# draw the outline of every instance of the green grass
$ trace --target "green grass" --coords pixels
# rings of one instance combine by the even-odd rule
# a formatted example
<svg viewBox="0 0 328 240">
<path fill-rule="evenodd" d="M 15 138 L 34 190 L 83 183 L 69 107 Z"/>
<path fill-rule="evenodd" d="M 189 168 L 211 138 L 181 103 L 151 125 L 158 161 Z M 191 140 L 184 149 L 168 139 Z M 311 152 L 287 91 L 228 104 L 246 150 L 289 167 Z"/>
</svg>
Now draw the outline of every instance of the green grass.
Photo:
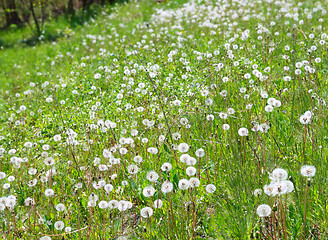
<svg viewBox="0 0 328 240">
<path fill-rule="evenodd" d="M 0 180 L 0 197 L 16 196 L 16 202 L 13 212 L 7 206 L 0 214 L 0 231 L 7 239 L 38 239 L 45 235 L 55 239 L 118 239 L 123 236 L 132 239 L 326 239 L 328 226 L 326 200 L 327 176 L 327 74 L 327 47 L 320 40 L 326 39 L 327 29 L 326 15 L 317 3 L 307 2 L 300 6 L 297 1 L 290 1 L 291 6 L 286 11 L 291 14 L 298 13 L 298 21 L 281 12 L 284 4 L 250 1 L 244 6 L 237 2 L 198 1 L 191 3 L 184 1 L 168 1 L 160 3 L 149 1 L 131 2 L 100 10 L 95 17 L 79 27 L 70 28 L 70 34 L 56 40 L 40 42 L 32 47 L 18 44 L 0 51 L 0 172 L 6 173 L 6 177 Z M 263 193 L 259 196 L 253 195 L 254 189 L 262 189 L 271 182 L 270 175 L 275 168 L 284 168 L 295 187 L 290 193 L 272 196 Z M 177 149 L 180 143 L 187 143 L 190 148 L 187 153 L 195 159 L 196 176 L 187 176 L 186 171 L 188 165 L 179 159 L 183 153 Z M 117 209 L 101 209 L 98 205 L 100 201 L 115 200 L 132 202 L 132 208 L 122 212 Z M 27 29 L 15 29 L 0 38 L 13 43 L 27 37 Z M 179 180 L 196 177 L 201 181 L 199 186 L 185 190 L 179 189 Z M 316 166 L 316 175 L 308 180 L 299 172 L 303 165 Z M 273 212 L 267 217 L 260 217 L 255 213 L 260 204 L 268 204 Z M 92 184 L 101 180 L 113 185 L 114 190 L 107 194 L 103 188 L 96 189 Z M 271 112 L 265 111 L 268 98 L 275 98 L 282 103 Z M 296 63 L 304 61 L 316 72 L 308 73 L 303 65 L 299 76 L 295 73 Z M 309 124 L 303 125 L 299 119 L 307 110 L 314 113 Z M 73 231 L 65 234 L 64 230 L 56 230 L 54 224 L 60 220 Z M 65 21 L 59 19 L 47 25 L 66 31 Z M 141 217 L 140 210 L 151 206 L 154 214 L 149 218 Z M 251 130 L 256 122 L 270 127 L 266 132 Z M 173 191 L 165 194 L 161 189 L 166 180 L 173 184 Z M 146 178 L 149 171 L 156 171 L 160 177 L 153 183 Z M 99 198 L 95 207 L 88 207 L 89 198 L 94 192 Z M 150 185 L 155 189 L 154 196 L 146 197 L 142 190 Z M 69 128 L 76 133 L 76 145 L 69 144 Z M 173 167 L 168 173 L 161 169 L 162 163 L 170 163 Z M 104 149 L 113 149 L 113 159 L 105 158 Z M 153 204 L 158 198 L 164 202 L 162 208 L 154 209 Z M 33 198 L 36 204 L 32 206 L 25 206 L 24 202 L 28 197 Z M 240 136 L 237 131 L 243 127 L 248 128 L 248 136 Z M 205 189 L 208 184 L 214 184 L 217 190 L 210 194 Z M 51 197 L 45 196 L 45 189 L 53 189 L 56 194 Z M 138 166 L 138 174 L 129 173 L 130 165 Z M 8 176 L 15 176 L 8 190 L 2 186 L 9 182 Z M 61 212 L 54 208 L 61 202 L 67 208 Z M 166 14 L 165 22 L 159 18 L 158 8 Z M 205 156 L 197 157 L 195 151 L 204 148 Z M 134 156 L 142 156 L 143 163 L 135 163 Z M 51 156 L 55 163 L 49 167 L 45 162 Z M 109 165 L 108 170 L 101 171 L 98 164 Z M 158 153 L 150 154 L 149 147 L 157 147 Z M 28 182 L 37 178 L 36 186 L 29 187 Z M 28 173 L 31 168 L 38 169 L 35 175 Z M 61 141 L 54 141 L 55 135 L 61 135 Z M 223 124 L 229 124 L 229 130 L 223 130 Z M 31 148 L 25 146 L 26 141 L 33 143 Z M 308 53 L 311 46 L 316 46 L 316 50 Z M 264 91 L 268 93 L 267 99 L 260 94 Z M 245 39 L 241 39 L 247 31 L 250 35 Z M 312 19 L 307 17 L 314 8 Z M 242 19 L 250 14 L 250 20 Z M 54 166 L 55 174 L 49 172 Z M 75 186 L 81 182 L 81 189 Z"/>
</svg>

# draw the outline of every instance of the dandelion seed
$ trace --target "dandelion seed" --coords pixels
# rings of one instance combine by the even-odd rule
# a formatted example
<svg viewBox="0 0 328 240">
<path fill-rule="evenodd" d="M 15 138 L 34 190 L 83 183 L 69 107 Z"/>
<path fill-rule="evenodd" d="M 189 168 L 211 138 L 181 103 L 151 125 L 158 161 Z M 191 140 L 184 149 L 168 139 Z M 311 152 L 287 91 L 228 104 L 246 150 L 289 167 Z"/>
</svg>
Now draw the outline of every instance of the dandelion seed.
<svg viewBox="0 0 328 240">
<path fill-rule="evenodd" d="M 179 143 L 178 150 L 182 153 L 188 152 L 189 148 L 189 145 L 186 143 L 181 143 L 180 145 Z"/>
<path fill-rule="evenodd" d="M 61 204 L 57 204 L 55 208 L 56 208 L 56 210 L 60 212 L 65 210 L 66 209 L 65 205 L 60 203 Z"/>
<path fill-rule="evenodd" d="M 259 205 L 257 209 L 257 213 L 259 217 L 268 217 L 271 213 L 271 207 L 269 205 L 263 204 L 261 205 Z"/>
<path fill-rule="evenodd" d="M 314 176 L 316 172 L 316 168 L 313 166 L 308 165 L 304 165 L 303 167 L 302 165 L 301 172 L 300 170 L 302 176 L 307 177 L 314 177 Z"/>
<path fill-rule="evenodd" d="M 59 221 L 55 222 L 54 226 L 56 230 L 61 231 L 64 227 L 65 226 L 63 221 Z"/>
</svg>

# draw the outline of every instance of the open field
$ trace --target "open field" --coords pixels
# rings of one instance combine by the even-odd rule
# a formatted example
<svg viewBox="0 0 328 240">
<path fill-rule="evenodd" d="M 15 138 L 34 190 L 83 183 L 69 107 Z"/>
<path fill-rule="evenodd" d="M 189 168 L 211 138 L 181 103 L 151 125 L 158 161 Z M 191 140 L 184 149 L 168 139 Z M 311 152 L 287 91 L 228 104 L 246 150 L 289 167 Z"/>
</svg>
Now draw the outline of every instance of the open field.
<svg viewBox="0 0 328 240">
<path fill-rule="evenodd" d="M 17 45 L 0 50 L 0 232 L 4 239 L 180 239 L 328 239 L 328 207 L 327 203 L 328 171 L 328 121 L 327 116 L 328 54 L 328 1 L 266 0 L 172 0 L 163 2 L 140 0 L 104 8 L 81 27 L 58 29 L 63 32 L 56 42 L 45 41 L 34 46 Z M 18 39 L 27 29 L 13 31 L 3 39 Z"/>
</svg>

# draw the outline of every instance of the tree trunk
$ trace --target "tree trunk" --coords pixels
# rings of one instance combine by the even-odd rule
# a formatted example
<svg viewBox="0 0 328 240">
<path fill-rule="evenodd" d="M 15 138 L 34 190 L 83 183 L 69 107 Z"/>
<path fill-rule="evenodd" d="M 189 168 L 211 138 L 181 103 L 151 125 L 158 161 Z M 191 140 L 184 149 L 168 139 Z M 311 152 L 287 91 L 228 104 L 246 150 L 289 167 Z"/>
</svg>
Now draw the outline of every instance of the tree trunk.
<svg viewBox="0 0 328 240">
<path fill-rule="evenodd" d="M 68 3 L 68 8 L 67 6 L 68 13 L 74 15 L 74 7 L 73 0 L 69 0 Z"/>
<path fill-rule="evenodd" d="M 6 25 L 7 27 L 13 24 L 20 25 L 22 24 L 22 22 L 18 15 L 17 11 L 16 6 L 15 0 L 8 0 L 4 2 L 3 6 L 5 13 L 6 21 Z"/>
<path fill-rule="evenodd" d="M 34 11 L 33 0 L 30 0 L 30 9 L 32 13 L 33 18 L 37 29 L 37 33 L 39 37 L 41 34 L 41 32 L 39 24 L 38 19 L 37 19 Z"/>
</svg>

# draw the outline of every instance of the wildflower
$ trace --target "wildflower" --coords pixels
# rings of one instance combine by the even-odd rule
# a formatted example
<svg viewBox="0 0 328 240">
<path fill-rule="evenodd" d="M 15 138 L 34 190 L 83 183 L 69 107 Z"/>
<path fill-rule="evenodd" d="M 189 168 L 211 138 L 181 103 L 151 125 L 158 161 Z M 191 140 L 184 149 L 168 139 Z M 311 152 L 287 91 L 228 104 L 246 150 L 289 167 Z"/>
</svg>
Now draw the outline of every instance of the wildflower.
<svg viewBox="0 0 328 240">
<path fill-rule="evenodd" d="M 189 188 L 190 184 L 188 180 L 186 179 L 181 179 L 178 184 L 178 185 L 181 190 L 187 190 Z"/>
<path fill-rule="evenodd" d="M 257 197 L 260 196 L 262 194 L 262 190 L 260 189 L 255 189 L 253 194 L 255 194 L 253 195 Z"/>
<path fill-rule="evenodd" d="M 273 171 L 270 176 L 270 179 L 277 181 L 279 181 L 286 180 L 288 176 L 288 175 L 287 171 L 281 168 L 277 168 L 274 170 Z"/>
<path fill-rule="evenodd" d="M 168 193 L 172 191 L 173 189 L 173 184 L 171 182 L 167 181 L 166 181 L 162 184 L 161 191 L 164 193 Z"/>
<path fill-rule="evenodd" d="M 147 173 L 147 179 L 152 182 L 158 181 L 156 180 L 160 177 L 159 176 L 155 171 L 151 171 Z"/>
<path fill-rule="evenodd" d="M 205 151 L 201 148 L 197 150 L 196 150 L 195 154 L 196 156 L 201 158 L 202 157 L 205 155 Z"/>
<path fill-rule="evenodd" d="M 100 201 L 98 204 L 99 208 L 102 209 L 108 208 L 108 203 L 105 201 Z"/>
<path fill-rule="evenodd" d="M 241 136 L 248 136 L 248 129 L 244 128 L 240 128 L 238 131 L 238 134 Z"/>
<path fill-rule="evenodd" d="M 144 188 L 143 191 L 143 195 L 146 197 L 150 197 L 154 195 L 155 191 L 155 190 L 152 186 L 148 186 Z"/>
<path fill-rule="evenodd" d="M 181 143 L 180 145 L 179 143 L 178 150 L 182 153 L 188 152 L 189 148 L 189 145 L 186 143 Z"/>
<path fill-rule="evenodd" d="M 208 184 L 206 187 L 206 191 L 207 193 L 211 193 L 211 194 L 215 192 L 216 190 L 216 186 L 213 184 Z"/>
<path fill-rule="evenodd" d="M 118 207 L 118 201 L 116 200 L 112 200 L 108 202 L 108 206 L 110 209 L 114 209 Z"/>
<path fill-rule="evenodd" d="M 138 173 L 138 167 L 135 165 L 131 165 L 129 166 L 128 167 L 128 172 L 133 175 Z"/>
<path fill-rule="evenodd" d="M 180 157 L 180 161 L 184 163 L 190 158 L 190 155 L 188 154 L 182 154 Z"/>
<path fill-rule="evenodd" d="M 192 176 L 196 174 L 196 168 L 192 167 L 188 167 L 186 170 L 186 174 L 189 176 Z"/>
<path fill-rule="evenodd" d="M 158 199 L 154 201 L 153 207 L 158 209 L 159 207 L 160 209 L 163 205 L 163 204 L 162 200 Z"/>
<path fill-rule="evenodd" d="M 64 227 L 65 226 L 63 221 L 59 221 L 55 222 L 54 226 L 56 230 L 61 231 Z"/>
<path fill-rule="evenodd" d="M 257 213 L 259 216 L 260 217 L 268 217 L 271 213 L 271 207 L 269 205 L 263 204 L 261 205 L 259 205 L 257 209 Z"/>
<path fill-rule="evenodd" d="M 55 208 L 56 208 L 56 210 L 60 212 L 65 210 L 66 209 L 65 205 L 60 203 L 61 204 L 57 204 Z"/>
<path fill-rule="evenodd" d="M 54 195 L 54 191 L 51 189 L 46 189 L 45 191 L 45 195 L 48 197 Z"/>
<path fill-rule="evenodd" d="M 190 183 L 190 187 L 193 188 L 198 187 L 200 184 L 200 180 L 198 178 L 192 177 L 194 178 L 190 178 L 189 183 Z"/>
<path fill-rule="evenodd" d="M 302 175 L 302 176 L 307 177 L 314 177 L 314 176 L 316 172 L 316 168 L 313 166 L 308 165 L 304 165 L 303 167 L 302 165 L 301 171 L 300 171 Z"/>
<path fill-rule="evenodd" d="M 142 208 L 140 212 L 141 216 L 144 218 L 148 218 L 152 216 L 153 214 L 153 209 L 149 207 L 144 207 L 146 208 Z"/>
<path fill-rule="evenodd" d="M 172 169 L 172 165 L 171 164 L 166 162 L 167 163 L 163 163 L 161 167 L 161 170 L 164 171 L 168 172 L 169 171 Z"/>
</svg>

